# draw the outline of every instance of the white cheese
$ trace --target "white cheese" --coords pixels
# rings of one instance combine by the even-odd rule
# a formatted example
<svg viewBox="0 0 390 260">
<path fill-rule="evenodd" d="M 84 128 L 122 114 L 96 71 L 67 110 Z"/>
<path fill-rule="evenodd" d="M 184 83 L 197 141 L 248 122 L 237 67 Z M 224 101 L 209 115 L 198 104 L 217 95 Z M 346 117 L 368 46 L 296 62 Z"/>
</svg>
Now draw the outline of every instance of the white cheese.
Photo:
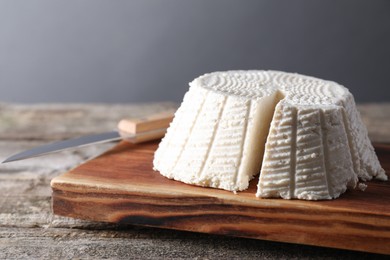
<svg viewBox="0 0 390 260">
<path fill-rule="evenodd" d="M 368 186 L 368 185 L 364 183 L 360 183 L 359 182 L 358 187 L 361 191 L 365 191 L 365 190 Z"/>
<path fill-rule="evenodd" d="M 349 187 L 354 187 L 359 179 L 368 180 L 374 177 L 384 180 L 387 178 L 379 163 L 361 120 L 352 96 L 347 89 L 336 83 L 296 74 L 273 71 L 230 71 L 206 74 L 190 82 L 190 87 L 167 132 L 155 154 L 154 169 L 169 178 L 191 184 L 234 191 L 240 191 L 247 188 L 251 179 L 260 172 L 257 197 L 280 197 L 288 199 L 294 198 L 311 200 L 336 198 Z"/>
</svg>

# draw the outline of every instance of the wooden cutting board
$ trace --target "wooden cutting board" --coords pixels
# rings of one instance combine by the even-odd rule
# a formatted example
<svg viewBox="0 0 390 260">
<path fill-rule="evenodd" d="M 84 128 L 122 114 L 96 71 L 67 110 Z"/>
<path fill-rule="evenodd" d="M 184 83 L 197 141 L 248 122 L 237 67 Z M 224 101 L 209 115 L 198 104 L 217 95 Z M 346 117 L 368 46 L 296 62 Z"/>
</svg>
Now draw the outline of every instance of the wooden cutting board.
<svg viewBox="0 0 390 260">
<path fill-rule="evenodd" d="M 255 197 L 257 180 L 253 180 L 248 190 L 236 194 L 227 191 L 193 186 L 167 179 L 152 170 L 153 153 L 157 147 L 158 141 L 135 145 L 123 142 L 99 157 L 85 163 L 66 173 L 53 179 L 51 183 L 53 193 L 52 200 L 54 214 L 76 218 L 107 222 L 124 223 L 190 231 L 269 240 L 390 254 L 390 182 L 371 181 L 364 192 L 358 189 L 346 192 L 338 199 L 330 201 L 311 201 L 272 199 L 260 199 Z M 390 170 L 390 150 L 388 145 L 376 145 L 376 150 L 382 164 L 389 176 Z"/>
</svg>

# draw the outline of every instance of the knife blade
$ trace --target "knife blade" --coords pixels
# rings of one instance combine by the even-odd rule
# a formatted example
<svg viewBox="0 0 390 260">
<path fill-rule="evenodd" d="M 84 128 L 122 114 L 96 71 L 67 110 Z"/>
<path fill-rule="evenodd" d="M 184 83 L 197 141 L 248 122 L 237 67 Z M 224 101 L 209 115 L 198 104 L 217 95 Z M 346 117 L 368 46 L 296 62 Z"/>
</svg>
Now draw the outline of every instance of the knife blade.
<svg viewBox="0 0 390 260">
<path fill-rule="evenodd" d="M 159 139 L 165 135 L 166 130 L 173 118 L 173 112 L 165 112 L 138 119 L 124 119 L 120 121 L 116 130 L 109 132 L 84 136 L 76 138 L 59 141 L 47 144 L 24 151 L 11 156 L 3 161 L 2 163 L 6 163 L 46 155 L 51 153 L 58 152 L 73 148 L 78 148 L 94 144 L 121 140 L 125 140 L 134 143 L 146 142 L 147 141 Z"/>
</svg>

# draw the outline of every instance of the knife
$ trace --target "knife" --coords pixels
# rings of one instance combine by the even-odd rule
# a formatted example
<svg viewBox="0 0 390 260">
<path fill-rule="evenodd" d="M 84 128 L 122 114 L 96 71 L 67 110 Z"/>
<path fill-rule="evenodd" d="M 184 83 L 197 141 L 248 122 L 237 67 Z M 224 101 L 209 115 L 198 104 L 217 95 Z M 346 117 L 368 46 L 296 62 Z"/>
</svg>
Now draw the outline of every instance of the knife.
<svg viewBox="0 0 390 260">
<path fill-rule="evenodd" d="M 1 163 L 4 163 L 26 159 L 40 156 L 73 148 L 77 148 L 93 144 L 122 140 L 128 141 L 132 143 L 139 143 L 162 138 L 164 136 L 167 129 L 174 116 L 174 112 L 161 112 L 163 113 L 154 114 L 148 117 L 133 119 L 123 119 L 119 122 L 116 130 L 109 132 L 85 136 L 77 138 L 54 142 L 24 151 L 11 156 Z"/>
</svg>

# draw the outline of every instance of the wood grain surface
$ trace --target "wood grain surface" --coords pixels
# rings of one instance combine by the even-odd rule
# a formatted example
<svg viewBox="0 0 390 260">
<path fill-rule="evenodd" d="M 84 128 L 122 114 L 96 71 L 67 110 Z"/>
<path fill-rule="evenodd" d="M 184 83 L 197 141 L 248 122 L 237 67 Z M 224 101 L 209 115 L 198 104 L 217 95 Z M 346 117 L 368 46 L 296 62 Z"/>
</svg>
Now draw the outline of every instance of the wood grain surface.
<svg viewBox="0 0 390 260">
<path fill-rule="evenodd" d="M 388 259 L 387 255 L 298 244 L 284 243 L 261 240 L 157 228 L 120 223 L 99 222 L 65 217 L 53 215 L 51 207 L 52 190 L 49 182 L 55 177 L 110 149 L 115 144 L 106 143 L 48 155 L 41 157 L 0 165 L 0 259 L 278 259 L 342 259 L 346 260 L 367 259 Z M 175 110 L 178 104 L 157 102 L 153 103 L 109 104 L 28 104 L 0 103 L 0 161 L 15 153 L 54 141 L 112 130 L 122 118 L 135 117 L 144 117 L 160 111 Z M 366 125 L 372 141 L 390 143 L 390 102 L 380 104 L 359 104 L 358 108 Z"/>
<path fill-rule="evenodd" d="M 90 220 L 118 223 L 124 223 L 198 232 L 313 245 L 380 253 L 390 254 L 390 182 L 370 181 L 365 192 L 358 189 L 348 191 L 338 199 L 330 201 L 313 201 L 270 199 L 260 199 L 255 197 L 257 180 L 253 180 L 248 190 L 236 194 L 227 191 L 193 186 L 167 179 L 152 170 L 152 161 L 157 142 L 134 145 L 122 142 L 112 150 L 52 180 L 51 184 L 53 191 L 53 212 L 59 215 Z M 390 150 L 388 145 L 377 145 L 377 152 L 383 165 L 389 173 Z"/>
</svg>

